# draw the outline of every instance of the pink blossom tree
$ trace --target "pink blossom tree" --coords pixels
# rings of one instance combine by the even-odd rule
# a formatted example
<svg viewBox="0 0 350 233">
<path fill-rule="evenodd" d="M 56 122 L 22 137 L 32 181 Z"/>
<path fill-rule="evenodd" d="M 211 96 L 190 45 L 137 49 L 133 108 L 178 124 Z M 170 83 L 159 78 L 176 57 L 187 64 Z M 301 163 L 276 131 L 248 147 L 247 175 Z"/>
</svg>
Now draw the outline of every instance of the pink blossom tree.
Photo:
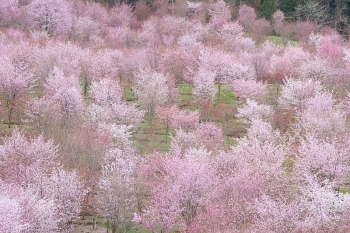
<svg viewBox="0 0 350 233">
<path fill-rule="evenodd" d="M 112 121 L 116 121 L 116 123 L 120 124 L 124 124 L 129 126 L 134 127 L 138 126 L 142 121 L 145 114 L 145 112 L 139 109 L 139 107 L 135 104 L 130 105 L 124 104 L 115 104 L 111 106 L 112 114 Z"/>
<path fill-rule="evenodd" d="M 35 67 L 35 73 L 39 80 L 43 79 L 49 76 L 50 73 L 53 72 L 54 67 L 59 68 L 65 75 L 69 76 L 73 75 L 77 77 L 83 76 L 82 71 L 85 67 L 82 66 L 84 59 L 90 59 L 89 53 L 87 51 L 89 50 L 84 50 L 79 46 L 72 43 L 68 43 L 52 41 L 48 41 L 43 47 L 34 49 L 31 57 L 30 64 L 31 66 Z"/>
<path fill-rule="evenodd" d="M 224 52 L 219 50 L 209 49 L 201 50 L 201 53 L 199 57 L 200 64 L 200 68 L 204 69 L 213 73 L 215 73 L 215 82 L 218 86 L 218 94 L 220 94 L 221 86 L 225 84 L 232 83 L 232 81 L 236 79 L 243 78 L 248 79 L 253 77 L 254 73 L 249 66 L 243 65 L 238 62 L 234 60 L 233 54 Z"/>
<path fill-rule="evenodd" d="M 241 48 L 238 44 L 241 39 L 244 38 L 243 35 L 243 28 L 239 23 L 235 22 L 227 22 L 229 23 L 225 23 L 219 31 L 220 35 L 223 40 L 223 43 L 227 49 L 231 51 L 234 50 L 242 49 L 243 45 Z"/>
<path fill-rule="evenodd" d="M 14 64 L 10 58 L 6 56 L 2 56 L 0 60 L 0 95 L 1 95 L 4 108 L 4 112 L 6 113 L 8 127 L 10 128 L 11 124 L 13 124 L 13 116 L 21 110 L 21 103 L 34 82 L 34 78 L 33 73 L 29 68 L 22 63 Z"/>
<path fill-rule="evenodd" d="M 20 18 L 22 11 L 21 13 L 19 2 L 18 0 L 4 0 L 1 5 L 0 8 L 0 22 L 6 24 L 10 25 L 16 23 Z"/>
<path fill-rule="evenodd" d="M 211 150 L 219 148 L 223 145 L 223 132 L 221 128 L 217 127 L 214 123 L 210 122 L 206 122 L 198 125 L 196 129 L 196 133 L 198 137 L 203 143 L 208 150 Z"/>
<path fill-rule="evenodd" d="M 151 202 L 145 213 L 142 217 L 142 222 L 151 229 L 160 229 L 161 232 L 168 232 L 174 229 L 179 228 L 189 232 L 197 217 L 203 211 L 205 211 L 205 207 L 209 200 L 209 194 L 216 180 L 214 171 L 210 165 L 210 161 L 208 152 L 204 148 L 187 150 L 183 158 L 174 157 L 165 160 L 162 175 L 159 181 L 152 186 L 153 192 Z"/>
<path fill-rule="evenodd" d="M 255 39 L 257 43 L 260 43 L 264 41 L 266 35 L 268 35 L 272 30 L 271 24 L 267 20 L 263 19 L 257 19 L 253 24 L 250 29 L 251 36 Z"/>
<path fill-rule="evenodd" d="M 67 172 L 60 168 L 55 170 L 52 175 L 44 180 L 42 188 L 44 197 L 49 198 L 54 201 L 56 208 L 54 209 L 55 217 L 58 221 L 58 226 L 59 232 L 72 232 L 73 224 L 78 218 L 80 213 L 83 201 L 87 191 L 84 186 L 80 179 L 75 172 Z"/>
<path fill-rule="evenodd" d="M 166 144 L 168 140 L 168 135 L 169 127 L 172 127 L 176 129 L 183 129 L 185 130 L 190 128 L 194 128 L 197 124 L 199 120 L 199 112 L 197 111 L 189 111 L 181 110 L 175 105 L 167 107 L 162 107 L 164 108 L 158 107 L 156 110 L 157 115 L 160 121 L 164 124 L 165 124 L 166 130 Z"/>
<path fill-rule="evenodd" d="M 332 231 L 339 232 L 346 229 L 349 227 L 347 223 L 343 222 L 347 217 L 349 209 L 349 201 L 350 196 L 333 190 L 331 187 L 320 185 L 310 179 L 306 184 L 300 187 L 300 193 L 297 195 L 290 193 L 288 198 L 284 197 L 275 197 L 264 195 L 254 201 L 253 207 L 256 218 L 254 222 L 254 229 L 264 232 L 268 231 L 281 232 L 296 232 L 301 231 L 324 232 Z"/>
<path fill-rule="evenodd" d="M 176 48 L 167 49 L 166 52 L 162 53 L 161 56 L 159 63 L 159 67 L 163 73 L 167 73 L 172 77 L 174 77 L 176 83 L 181 83 L 184 81 L 186 74 L 189 70 L 195 70 L 197 65 L 196 61 L 196 57 L 195 53 L 182 48 L 174 47 Z"/>
<path fill-rule="evenodd" d="M 169 90 L 168 86 L 166 85 L 167 77 L 161 73 L 155 71 L 149 70 L 141 70 L 137 75 L 136 73 L 134 89 L 138 97 L 138 101 L 142 108 L 146 109 L 148 119 L 151 124 L 155 114 L 155 110 L 157 106 L 161 106 L 168 102 Z"/>
<path fill-rule="evenodd" d="M 298 71 L 298 76 L 304 79 L 308 78 L 321 80 L 326 82 L 327 83 L 329 76 L 332 76 L 333 69 L 331 64 L 325 59 L 317 57 L 313 58 L 315 59 L 310 59 L 302 63 Z"/>
<path fill-rule="evenodd" d="M 121 62 L 123 56 L 121 51 L 116 50 L 107 49 L 103 50 L 99 50 L 90 57 L 88 69 L 88 73 L 91 78 L 89 79 L 91 80 L 105 78 L 111 78 L 113 79 L 118 77 L 118 73 L 120 69 L 121 68 L 117 65 Z"/>
<path fill-rule="evenodd" d="M 203 68 L 201 68 L 198 72 L 194 78 L 194 83 L 193 94 L 199 103 L 202 103 L 209 100 L 213 100 L 217 91 L 216 87 L 215 86 L 215 80 L 216 74 Z"/>
<path fill-rule="evenodd" d="M 72 16 L 70 12 L 70 5 L 66 1 L 60 0 L 50 0 L 46 1 L 40 0 L 35 0 L 30 3 L 28 11 L 29 19 L 29 23 L 32 28 L 46 31 L 50 36 L 59 35 L 64 35 L 68 34 L 71 30 L 72 22 Z"/>
<path fill-rule="evenodd" d="M 263 232 L 267 231 L 284 232 L 293 232 L 297 230 L 300 223 L 301 214 L 303 210 L 297 201 L 299 200 L 288 200 L 285 198 L 273 198 L 269 196 L 265 195 L 257 199 L 256 199 L 253 205 L 254 211 L 257 215 L 255 219 L 255 227 Z"/>
<path fill-rule="evenodd" d="M 217 29 L 221 28 L 224 24 L 225 23 L 231 19 L 231 14 L 226 3 L 222 0 L 218 0 L 218 1 L 212 4 L 209 10 L 210 20 L 210 24 L 213 29 Z"/>
<path fill-rule="evenodd" d="M 52 110 L 57 112 L 60 117 L 61 123 L 61 127 L 64 128 L 74 119 L 74 116 L 78 116 L 81 112 L 83 107 L 83 99 L 80 90 L 79 82 L 78 78 L 74 76 L 68 77 L 58 68 L 54 67 L 53 71 L 51 72 L 49 76 L 46 80 L 45 88 L 51 99 L 54 100 L 55 105 L 52 106 Z"/>
<path fill-rule="evenodd" d="M 287 46 L 284 49 L 283 53 L 280 55 L 277 53 L 272 54 L 270 61 L 270 68 L 268 72 L 270 77 L 268 81 L 278 84 L 282 84 L 284 79 L 290 76 L 296 76 L 299 72 L 299 67 L 306 61 L 310 58 L 310 54 L 300 47 Z"/>
<path fill-rule="evenodd" d="M 233 91 L 240 100 L 244 102 L 248 98 L 255 101 L 262 102 L 262 101 L 267 93 L 267 86 L 265 83 L 259 82 L 254 81 L 256 80 L 250 80 L 238 79 L 233 81 L 232 86 Z"/>
<path fill-rule="evenodd" d="M 93 102 L 101 106 L 109 106 L 113 104 L 119 104 L 121 103 L 122 95 L 122 91 L 117 81 L 109 78 L 106 79 L 102 79 L 98 81 L 93 81 L 90 88 L 90 96 Z"/>
<path fill-rule="evenodd" d="M 128 5 L 124 3 L 123 4 L 117 5 L 112 8 L 109 12 L 110 14 L 108 22 L 109 26 L 113 27 L 117 27 L 121 26 L 124 27 L 128 27 L 133 19 L 133 9 L 131 5 Z"/>
<path fill-rule="evenodd" d="M 4 232 L 36 232 L 40 233 L 49 232 L 58 232 L 57 221 L 54 211 L 56 207 L 52 200 L 45 198 L 40 198 L 34 190 L 28 189 L 24 190 L 23 188 L 12 184 L 7 184 L 1 181 L 0 182 L 0 204 L 2 213 L 1 217 L 2 223 L 0 229 Z M 16 213 L 16 215 L 12 214 Z"/>
<path fill-rule="evenodd" d="M 302 192 L 301 196 L 300 205 L 304 211 L 302 212 L 304 216 L 302 216 L 301 221 L 302 221 L 299 225 L 300 228 L 310 231 L 318 232 L 337 231 L 342 231 L 341 228 L 344 227 L 345 229 L 349 227 L 347 223 L 343 220 L 347 218 L 347 216 L 350 206 L 350 198 L 349 194 L 343 194 L 333 190 L 330 186 L 324 186 L 320 185 L 316 182 L 309 180 L 305 188 L 301 190 Z"/>
<path fill-rule="evenodd" d="M 26 227 L 21 220 L 21 206 L 19 202 L 19 198 L 16 196 L 12 196 L 14 195 L 8 192 L 12 188 L 11 185 L 7 185 L 1 182 L 0 185 L 0 199 L 1 215 L 0 220 L 2 224 L 1 223 L 0 230 L 3 232 L 12 232 L 19 233 L 23 231 Z"/>
<path fill-rule="evenodd" d="M 138 164 L 138 160 L 133 151 L 122 151 L 118 149 L 113 149 L 107 152 L 104 163 L 102 167 L 102 172 L 99 184 L 99 190 L 97 194 L 98 205 L 97 209 L 100 214 L 107 219 L 107 227 L 111 222 L 112 229 L 112 233 L 119 232 L 130 227 L 133 215 L 132 214 L 136 207 L 136 191 L 135 187 L 136 181 L 136 171 Z"/>
<path fill-rule="evenodd" d="M 331 93 L 316 93 L 316 95 L 310 98 L 305 101 L 306 106 L 299 115 L 299 127 L 306 132 L 311 133 L 315 133 L 322 137 L 329 137 L 339 135 L 345 131 L 346 120 L 345 113 L 340 105 L 336 103 L 336 101 Z"/>
<path fill-rule="evenodd" d="M 181 129 L 179 128 L 186 130 L 196 127 L 199 121 L 199 112 L 197 111 L 179 110 L 177 113 L 172 116 L 171 126 L 176 129 Z"/>
<path fill-rule="evenodd" d="M 273 22 L 276 23 L 282 23 L 284 21 L 285 17 L 283 11 L 279 10 L 278 10 L 273 14 L 272 19 L 273 17 Z"/>
<path fill-rule="evenodd" d="M 311 79 L 300 80 L 291 78 L 289 78 L 285 80 L 285 84 L 282 89 L 281 94 L 281 95 L 278 100 L 281 105 L 287 107 L 287 108 L 291 107 L 295 107 L 298 111 L 302 111 L 306 106 L 306 101 L 310 98 L 314 97 L 317 94 L 321 92 L 324 88 L 319 81 Z"/>
<path fill-rule="evenodd" d="M 72 32 L 74 36 L 74 38 L 83 44 L 87 43 L 90 39 L 90 38 L 93 34 L 98 32 L 98 23 L 93 20 L 89 17 L 85 17 L 81 16 L 82 17 L 78 17 L 74 18 L 73 25 L 73 30 Z"/>
<path fill-rule="evenodd" d="M 321 57 L 326 59 L 335 65 L 340 62 L 341 57 L 343 56 L 342 49 L 342 41 L 337 38 L 338 37 L 332 36 L 323 36 L 320 41 L 316 48 L 317 52 L 317 55 Z"/>
<path fill-rule="evenodd" d="M 42 136 L 35 138 L 26 139 L 26 135 L 16 130 L 11 136 L 3 139 L 3 143 L 0 147 L 0 154 L 1 180 L 10 183 L 18 185 L 22 185 L 25 187 L 29 186 L 36 182 L 38 177 L 50 174 L 50 172 L 58 163 L 58 148 L 50 141 L 45 142 Z"/>
<path fill-rule="evenodd" d="M 179 111 L 179 110 L 176 105 L 172 105 L 174 106 L 166 107 L 160 107 L 156 108 L 156 113 L 158 118 L 165 126 L 165 130 L 166 130 L 165 134 L 166 138 L 166 143 L 167 145 L 168 141 L 169 128 L 172 122 L 173 118 L 173 116 L 177 114 Z"/>
<path fill-rule="evenodd" d="M 267 119 L 268 119 L 272 116 L 274 112 L 271 106 L 264 104 L 260 104 L 257 102 L 253 100 L 249 99 L 247 99 L 246 103 L 242 107 L 238 109 L 238 113 L 237 116 L 239 117 L 250 121 L 250 120 L 258 118 Z"/>
<path fill-rule="evenodd" d="M 298 150 L 295 161 L 295 170 L 299 177 L 304 180 L 312 179 L 315 182 L 321 186 L 327 185 L 335 189 L 339 190 L 340 186 L 344 184 L 350 172 L 350 169 L 346 162 L 347 160 L 347 156 L 346 149 L 334 141 L 332 143 L 328 140 L 317 139 L 316 137 L 311 135 L 307 135 L 305 139 L 301 141 L 301 144 Z"/>
<path fill-rule="evenodd" d="M 247 32 L 249 32 L 252 26 L 257 17 L 255 12 L 254 8 L 251 7 L 244 4 L 239 7 L 238 20 L 243 26 Z"/>
<path fill-rule="evenodd" d="M 174 154 L 183 155 L 188 149 L 193 148 L 199 148 L 203 146 L 199 139 L 197 134 L 194 132 L 187 132 L 181 129 L 181 128 L 177 130 L 176 131 L 176 135 L 172 137 L 171 144 L 171 150 Z"/>
</svg>

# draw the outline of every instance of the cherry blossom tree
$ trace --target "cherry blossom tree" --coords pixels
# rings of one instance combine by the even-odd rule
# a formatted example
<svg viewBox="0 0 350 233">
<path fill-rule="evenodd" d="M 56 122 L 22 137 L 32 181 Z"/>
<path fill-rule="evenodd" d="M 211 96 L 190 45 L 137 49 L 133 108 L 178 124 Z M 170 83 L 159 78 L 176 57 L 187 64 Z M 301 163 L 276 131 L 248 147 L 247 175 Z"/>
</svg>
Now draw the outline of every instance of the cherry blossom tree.
<svg viewBox="0 0 350 233">
<path fill-rule="evenodd" d="M 50 141 L 45 142 L 42 136 L 35 138 L 26 139 L 25 135 L 17 130 L 11 136 L 3 139 L 3 143 L 0 148 L 1 179 L 6 182 L 19 185 L 26 187 L 36 182 L 37 182 L 38 177 L 49 174 L 52 169 L 58 165 L 58 148 Z"/>
<path fill-rule="evenodd" d="M 274 24 L 275 23 L 282 23 L 284 21 L 285 17 L 283 11 L 279 10 L 277 10 L 272 16 Z"/>
<path fill-rule="evenodd" d="M 42 186 L 44 197 L 49 198 L 54 201 L 56 207 L 54 211 L 55 217 L 58 221 L 58 226 L 59 232 L 72 232 L 73 224 L 78 218 L 80 213 L 83 201 L 87 191 L 84 186 L 75 172 L 67 172 L 59 168 L 58 170 L 54 171 L 52 175 L 43 181 L 43 186 Z"/>
<path fill-rule="evenodd" d="M 118 77 L 118 73 L 120 69 L 118 65 L 122 59 L 122 52 L 121 52 L 117 50 L 106 49 L 104 50 L 99 50 L 90 57 L 88 69 L 89 76 L 91 77 L 90 80 L 105 78 L 113 78 L 111 79 Z"/>
<path fill-rule="evenodd" d="M 2 224 L 1 223 L 0 230 L 3 232 L 12 232 L 19 233 L 23 231 L 26 227 L 21 220 L 21 206 L 19 202 L 19 198 L 16 196 L 9 195 L 9 190 L 12 188 L 11 185 L 7 185 L 1 182 L 0 185 L 0 199 L 1 215 L 0 220 Z"/>
<path fill-rule="evenodd" d="M 30 3 L 28 11 L 29 19 L 29 23 L 32 28 L 46 31 L 50 36 L 59 35 L 64 35 L 68 34 L 71 30 L 72 22 L 72 16 L 70 12 L 70 5 L 66 1 L 60 0 L 50 0 L 46 1 L 42 0 L 35 0 Z"/>
<path fill-rule="evenodd" d="M 253 100 L 249 99 L 248 98 L 244 106 L 238 109 L 238 113 L 237 116 L 244 119 L 250 120 L 254 119 L 259 118 L 267 119 L 272 116 L 274 112 L 271 106 L 264 104 L 260 104 L 257 102 Z"/>
<path fill-rule="evenodd" d="M 254 44 L 253 50 L 252 52 L 243 54 L 242 57 L 246 63 L 250 64 L 255 72 L 254 76 L 252 77 L 255 77 L 257 81 L 265 81 L 269 80 L 269 77 L 271 77 L 270 72 L 270 67 L 271 59 L 274 55 L 282 53 L 281 52 L 281 47 L 276 46 L 275 44 L 269 41 L 265 41 L 260 47 L 256 48 Z M 271 80 L 275 81 L 275 78 Z M 278 80 L 276 81 L 280 81 L 282 80 Z"/>
<path fill-rule="evenodd" d="M 76 39 L 84 44 L 84 43 L 88 42 L 90 38 L 94 33 L 98 33 L 98 23 L 97 23 L 89 17 L 75 17 L 73 23 L 73 30 L 72 32 L 75 38 Z"/>
<path fill-rule="evenodd" d="M 221 86 L 225 84 L 232 83 L 233 80 L 242 78 L 249 79 L 253 77 L 254 73 L 251 69 L 251 67 L 243 65 L 236 61 L 231 53 L 226 53 L 222 51 L 218 50 L 210 49 L 202 50 L 201 49 L 201 53 L 199 57 L 200 64 L 200 68 L 203 68 L 215 74 L 215 82 L 218 86 L 218 94 L 220 94 Z"/>
<path fill-rule="evenodd" d="M 339 106 L 331 93 L 316 93 L 316 95 L 306 100 L 306 106 L 299 115 L 299 126 L 307 132 L 311 133 L 315 133 L 322 137 L 329 137 L 341 134 L 345 131 L 345 127 L 346 121 L 345 114 L 341 106 Z"/>
<path fill-rule="evenodd" d="M 176 105 L 172 105 L 174 106 L 166 107 L 160 107 L 156 108 L 156 113 L 159 120 L 165 125 L 166 135 L 166 143 L 167 145 L 168 141 L 169 128 L 172 122 L 173 118 L 173 116 L 177 114 L 179 111 L 179 110 Z"/>
<path fill-rule="evenodd" d="M 348 224 L 342 222 L 347 218 L 347 214 L 349 210 L 349 196 L 350 195 L 336 192 L 329 186 L 320 185 L 311 179 L 305 184 L 300 187 L 300 194 L 290 193 L 288 198 L 284 197 L 273 197 L 266 195 L 264 195 L 254 201 L 253 208 L 256 215 L 255 226 L 259 231 L 290 232 L 304 231 L 323 232 L 331 231 L 340 232 L 348 227 Z"/>
<path fill-rule="evenodd" d="M 218 1 L 212 4 L 209 10 L 210 20 L 211 27 L 215 28 L 213 29 L 218 29 L 222 27 L 224 24 L 225 23 L 231 19 L 231 14 L 226 3 L 222 0 L 218 0 Z"/>
<path fill-rule="evenodd" d="M 267 20 L 263 19 L 257 19 L 253 24 L 250 29 L 251 36 L 255 39 L 257 43 L 262 43 L 266 35 L 268 35 L 272 30 L 271 24 Z"/>
<path fill-rule="evenodd" d="M 213 100 L 217 91 L 214 84 L 215 80 L 216 74 L 203 68 L 201 68 L 198 72 L 194 78 L 194 83 L 193 94 L 196 98 L 199 103 L 202 103 L 208 100 Z"/>
<path fill-rule="evenodd" d="M 350 171 L 350 169 L 346 162 L 347 160 L 347 156 L 346 149 L 334 141 L 325 140 L 319 139 L 312 135 L 308 135 L 305 139 L 301 141 L 301 145 L 298 149 L 298 153 L 295 160 L 295 169 L 299 177 L 305 180 L 311 179 L 316 182 L 321 186 L 326 186 L 332 187 L 337 190 L 345 183 Z"/>
<path fill-rule="evenodd" d="M 285 80 L 285 84 L 281 92 L 281 96 L 279 98 L 279 103 L 283 106 L 287 107 L 292 107 L 294 106 L 298 111 L 302 111 L 306 106 L 306 101 L 310 98 L 314 97 L 317 94 L 321 92 L 324 88 L 319 81 L 311 79 L 300 80 L 291 78 L 289 78 Z"/>
<path fill-rule="evenodd" d="M 84 50 L 79 46 L 72 43 L 68 43 L 58 42 L 50 40 L 43 47 L 37 48 L 33 50 L 32 60 L 30 60 L 30 64 L 35 68 L 35 73 L 41 82 L 45 78 L 49 76 L 52 71 L 53 73 L 54 67 L 59 68 L 65 75 L 69 76 L 73 75 L 77 77 L 82 76 L 83 64 L 82 60 L 90 58 L 88 51 Z"/>
<path fill-rule="evenodd" d="M 52 200 L 45 198 L 40 198 L 35 191 L 28 189 L 25 190 L 18 186 L 11 184 L 7 184 L 1 181 L 0 182 L 0 204 L 2 213 L 1 218 L 2 223 L 0 229 L 4 232 L 36 232 L 40 233 L 49 232 L 58 232 L 56 216 L 54 214 L 55 206 Z"/>
<path fill-rule="evenodd" d="M 196 133 L 198 137 L 203 143 L 208 150 L 212 150 L 218 148 L 220 148 L 223 144 L 223 132 L 221 128 L 217 127 L 214 123 L 210 122 L 206 122 L 199 124 L 196 129 Z"/>
<path fill-rule="evenodd" d="M 334 64 L 337 64 L 343 55 L 342 50 L 343 52 L 342 46 L 343 42 L 341 38 L 337 35 L 333 36 L 330 35 L 321 37 L 320 41 L 317 45 L 317 55 L 328 60 Z"/>
<path fill-rule="evenodd" d="M 9 56 L 2 56 L 0 60 L 0 94 L 2 97 L 2 101 L 4 106 L 9 128 L 13 123 L 13 116 L 21 110 L 21 103 L 29 90 L 35 79 L 34 78 L 33 73 L 24 63 L 14 64 Z"/>
<path fill-rule="evenodd" d="M 166 76 L 161 73 L 155 71 L 149 70 L 142 70 L 136 74 L 135 81 L 134 89 L 138 97 L 138 101 L 141 106 L 146 110 L 148 119 L 151 124 L 154 116 L 156 107 L 164 105 L 168 100 L 169 93 L 169 89 L 166 83 L 167 79 Z"/>
<path fill-rule="evenodd" d="M 245 29 L 248 33 L 253 25 L 253 24 L 257 17 L 255 12 L 254 8 L 251 7 L 244 4 L 239 7 L 238 20 L 243 26 Z"/>
<path fill-rule="evenodd" d="M 293 77 L 299 74 L 299 67 L 310 58 L 310 54 L 300 47 L 287 46 L 284 50 L 282 54 L 274 53 L 271 57 L 270 63 L 270 67 L 268 72 L 270 76 L 269 81 L 274 83 L 279 84 L 283 83 L 284 79 L 291 76 Z"/>
<path fill-rule="evenodd" d="M 173 49 L 167 49 L 166 52 L 162 53 L 161 56 L 159 63 L 159 67 L 162 71 L 163 73 L 167 73 L 172 77 L 174 77 L 176 81 L 174 82 L 178 83 L 182 83 L 184 81 L 185 77 L 188 72 L 188 70 L 196 70 L 197 64 L 195 61 L 196 59 L 195 53 L 181 48 L 177 48 Z"/>
<path fill-rule="evenodd" d="M 114 27 L 122 26 L 123 27 L 128 27 L 133 19 L 133 9 L 131 5 L 128 5 L 124 3 L 123 4 L 117 5 L 110 9 L 110 14 L 108 22 L 109 26 Z"/>
<path fill-rule="evenodd" d="M 197 111 L 191 111 L 181 110 L 175 105 L 167 107 L 162 107 L 164 108 L 158 107 L 156 110 L 157 115 L 160 121 L 164 124 L 165 124 L 166 130 L 166 144 L 167 142 L 169 127 L 172 127 L 176 129 L 181 129 L 185 130 L 187 129 L 194 128 L 197 124 L 199 120 L 199 112 Z"/>
<path fill-rule="evenodd" d="M 254 211 L 257 215 L 255 220 L 255 224 L 256 228 L 263 232 L 267 231 L 282 232 L 293 232 L 297 230 L 300 223 L 302 209 L 297 200 L 288 201 L 286 198 L 273 198 L 269 196 L 265 195 L 257 199 L 256 199 L 253 205 L 254 207 Z"/>
<path fill-rule="evenodd" d="M 197 111 L 179 110 L 179 111 L 175 113 L 172 117 L 171 126 L 176 129 L 177 129 L 181 128 L 185 130 L 193 128 L 198 124 L 199 120 L 199 112 Z"/>
<path fill-rule="evenodd" d="M 117 81 L 112 79 L 102 79 L 98 81 L 93 81 L 90 88 L 90 96 L 93 102 L 101 106 L 116 104 L 120 104 L 121 102 L 122 95 L 122 91 Z"/>
<path fill-rule="evenodd" d="M 19 201 L 21 208 L 23 220 L 25 224 L 25 229 L 40 232 L 55 231 L 66 232 L 70 232 L 72 223 L 78 216 L 84 196 L 86 192 L 82 184 L 74 173 L 70 173 L 63 171 L 58 160 L 59 155 L 57 148 L 51 141 L 45 142 L 42 137 L 26 139 L 24 134 L 16 130 L 12 136 L 4 139 L 4 144 L 0 146 L 0 155 L 1 177 L 5 182 L 22 187 L 25 192 L 18 194 Z M 46 213 L 41 211 L 49 211 Z"/>
<path fill-rule="evenodd" d="M 233 81 L 232 86 L 233 91 L 240 100 L 244 102 L 245 100 L 249 98 L 249 99 L 254 100 L 260 102 L 264 99 L 264 97 L 267 93 L 267 86 L 265 83 L 259 82 L 254 81 L 256 80 L 250 80 L 238 79 Z"/>
<path fill-rule="evenodd" d="M 4 0 L 1 5 L 0 8 L 0 22 L 10 25 L 17 22 L 20 18 L 22 12 L 21 11 L 19 7 L 19 1 L 17 0 Z"/>
<path fill-rule="evenodd" d="M 60 117 L 61 122 L 61 127 L 64 128 L 75 118 L 72 116 L 76 116 L 81 113 L 83 106 L 83 101 L 82 96 L 80 92 L 79 81 L 77 77 L 73 76 L 69 77 L 65 76 L 63 72 L 59 68 L 55 67 L 49 76 L 46 80 L 45 88 L 51 99 L 54 100 L 55 105 L 52 106 L 52 110 L 57 112 Z"/>
<path fill-rule="evenodd" d="M 142 121 L 145 114 L 145 112 L 139 109 L 139 107 L 135 104 L 130 105 L 124 104 L 115 104 L 111 106 L 112 114 L 112 121 L 116 121 L 116 123 L 120 124 L 124 124 L 133 127 L 137 127 Z"/>
<path fill-rule="evenodd" d="M 299 68 L 298 72 L 298 76 L 303 79 L 309 78 L 314 79 L 322 80 L 323 81 L 327 81 L 330 75 L 331 77 L 332 75 L 333 69 L 330 63 L 325 59 L 316 57 L 317 58 L 306 60 L 308 61 L 303 62 Z"/>
<path fill-rule="evenodd" d="M 343 194 L 333 190 L 330 186 L 324 186 L 320 185 L 316 182 L 309 180 L 307 185 L 302 191 L 300 203 L 304 214 L 301 219 L 302 221 L 299 226 L 303 229 L 310 231 L 318 232 L 337 231 L 341 231 L 341 227 L 349 227 L 347 223 L 342 221 L 347 218 L 347 212 L 349 211 L 350 203 L 350 198 L 349 194 Z"/>
<path fill-rule="evenodd" d="M 141 220 L 151 229 L 160 229 L 161 232 L 168 232 L 176 228 L 183 229 L 188 233 L 200 212 L 205 211 L 205 207 L 209 200 L 209 194 L 216 180 L 214 171 L 210 165 L 210 161 L 208 152 L 204 148 L 188 150 L 184 158 L 173 157 L 165 160 L 161 180 L 152 187 L 153 193 L 150 206 L 147 209 Z"/>
<path fill-rule="evenodd" d="M 100 214 L 107 219 L 107 226 L 111 222 L 112 229 L 112 233 L 119 232 L 130 227 L 133 216 L 132 214 L 136 206 L 136 191 L 135 187 L 136 177 L 136 171 L 138 164 L 138 160 L 133 151 L 122 151 L 118 149 L 109 150 L 106 155 L 104 164 L 102 167 L 102 172 L 99 185 L 99 190 L 97 194 L 98 204 L 99 204 L 97 208 Z"/>
<path fill-rule="evenodd" d="M 176 135 L 172 137 L 171 144 L 171 150 L 174 154 L 183 155 L 188 149 L 193 148 L 199 148 L 203 146 L 199 139 L 197 134 L 194 132 L 187 132 L 181 129 L 181 128 L 177 130 L 176 131 Z"/>
</svg>

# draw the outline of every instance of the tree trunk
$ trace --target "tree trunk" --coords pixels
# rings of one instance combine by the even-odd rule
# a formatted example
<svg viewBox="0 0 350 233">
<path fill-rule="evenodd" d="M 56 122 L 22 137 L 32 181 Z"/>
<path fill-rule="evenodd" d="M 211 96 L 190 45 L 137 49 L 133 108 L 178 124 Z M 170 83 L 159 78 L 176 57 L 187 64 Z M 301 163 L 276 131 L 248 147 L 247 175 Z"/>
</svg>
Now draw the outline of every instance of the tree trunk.
<svg viewBox="0 0 350 233">
<path fill-rule="evenodd" d="M 166 126 L 166 144 L 168 144 L 168 135 L 169 127 L 169 123 L 167 123 Z"/>
</svg>

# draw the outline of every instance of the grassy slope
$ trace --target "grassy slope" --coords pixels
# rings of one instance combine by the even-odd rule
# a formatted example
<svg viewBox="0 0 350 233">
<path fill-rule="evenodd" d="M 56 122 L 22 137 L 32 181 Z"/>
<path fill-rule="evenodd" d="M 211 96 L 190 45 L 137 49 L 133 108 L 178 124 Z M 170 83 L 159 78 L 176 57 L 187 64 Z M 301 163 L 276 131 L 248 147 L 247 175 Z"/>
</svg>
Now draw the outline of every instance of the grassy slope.
<svg viewBox="0 0 350 233">
<path fill-rule="evenodd" d="M 210 120 L 215 122 L 217 126 L 221 127 L 224 132 L 225 140 L 227 147 L 235 143 L 233 137 L 238 137 L 243 135 L 245 131 L 245 128 L 243 123 L 235 117 L 237 106 L 237 100 L 235 95 L 224 86 L 221 91 L 220 96 L 216 95 L 215 100 L 212 105 L 205 111 L 199 107 L 198 107 L 192 94 L 192 87 L 188 84 L 181 84 L 178 86 L 179 94 L 177 101 L 179 108 L 193 111 L 198 109 L 201 114 L 200 122 Z M 142 153 L 150 153 L 154 151 L 167 152 L 170 147 L 170 143 L 166 144 L 165 137 L 165 128 L 156 118 L 151 126 L 146 120 L 142 122 L 133 135 L 132 139 L 136 148 Z M 133 95 L 127 86 L 123 97 L 131 104 L 134 100 Z M 175 132 L 174 129 L 170 129 L 169 134 L 174 136 Z"/>
</svg>

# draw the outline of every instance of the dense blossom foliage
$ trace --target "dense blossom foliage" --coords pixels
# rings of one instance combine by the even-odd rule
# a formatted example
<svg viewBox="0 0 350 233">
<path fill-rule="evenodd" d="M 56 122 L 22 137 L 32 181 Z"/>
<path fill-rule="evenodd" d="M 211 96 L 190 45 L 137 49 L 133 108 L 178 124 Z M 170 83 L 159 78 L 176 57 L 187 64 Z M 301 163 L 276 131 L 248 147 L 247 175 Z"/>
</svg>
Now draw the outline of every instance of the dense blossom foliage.
<svg viewBox="0 0 350 233">
<path fill-rule="evenodd" d="M 288 9 L 286 0 L 280 0 L 280 5 L 273 5 L 273 1 L 264 1 L 261 8 L 253 1 L 244 1 L 247 5 L 236 5 L 221 0 L 208 2 L 160 1 L 139 2 L 131 5 L 109 1 L 108 8 L 101 3 L 79 0 L 2 0 L 0 4 L 0 129 L 0 232 L 8 233 L 47 232 L 81 232 L 84 222 L 76 223 L 87 216 L 112 232 L 202 232 L 349 232 L 350 200 L 349 190 L 350 162 L 349 118 L 350 114 L 350 56 L 349 41 L 330 27 L 318 27 L 327 24 L 325 18 L 317 18 L 317 12 L 324 12 L 315 1 L 305 1 L 308 8 Z M 345 13 L 336 7 L 338 19 L 334 25 L 338 30 L 347 28 L 342 18 Z M 299 14 L 297 23 L 291 20 L 293 11 Z"/>
</svg>

